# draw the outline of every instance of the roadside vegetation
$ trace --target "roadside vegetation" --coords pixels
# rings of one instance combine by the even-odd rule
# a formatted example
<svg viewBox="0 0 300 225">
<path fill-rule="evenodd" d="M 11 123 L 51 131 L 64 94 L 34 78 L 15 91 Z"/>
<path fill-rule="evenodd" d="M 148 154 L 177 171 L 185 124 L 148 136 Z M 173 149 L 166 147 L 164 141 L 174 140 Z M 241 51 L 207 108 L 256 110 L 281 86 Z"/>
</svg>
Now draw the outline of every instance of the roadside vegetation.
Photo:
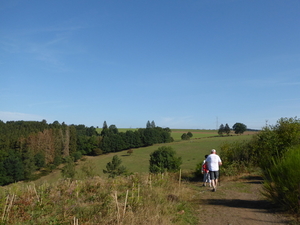
<svg viewBox="0 0 300 225">
<path fill-rule="evenodd" d="M 256 167 L 260 167 L 264 182 L 264 190 L 263 194 L 272 202 L 283 210 L 288 211 L 296 215 L 300 213 L 300 166 L 300 120 L 296 118 L 282 118 L 274 125 L 269 125 L 265 127 L 248 141 L 239 141 L 231 143 L 225 143 L 221 145 L 221 157 L 224 162 L 222 169 L 223 173 L 229 175 L 247 172 Z"/>
<path fill-rule="evenodd" d="M 16 184 L 11 185 L 0 192 L 1 219 L 0 224 L 150 224 L 197 224 L 197 218 L 191 206 L 187 200 L 192 196 L 191 189 L 184 184 L 179 182 L 177 174 L 138 174 L 138 173 L 126 177 L 110 178 L 103 178 L 98 176 L 87 178 L 81 180 L 63 179 L 53 183 L 47 183 L 37 186 L 32 183 Z"/>
</svg>

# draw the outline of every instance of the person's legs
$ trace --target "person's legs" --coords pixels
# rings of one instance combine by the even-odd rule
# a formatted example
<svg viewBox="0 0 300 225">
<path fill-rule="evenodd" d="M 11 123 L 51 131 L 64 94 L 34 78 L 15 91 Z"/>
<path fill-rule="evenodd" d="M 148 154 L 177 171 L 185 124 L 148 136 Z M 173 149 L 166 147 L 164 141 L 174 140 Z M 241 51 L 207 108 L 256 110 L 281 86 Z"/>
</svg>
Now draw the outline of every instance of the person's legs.
<svg viewBox="0 0 300 225">
<path fill-rule="evenodd" d="M 215 191 L 215 175 L 214 171 L 210 171 L 209 174 L 210 172 L 211 186 L 213 187 L 213 191 Z"/>
<path fill-rule="evenodd" d="M 215 189 L 215 179 L 211 179 L 211 185 L 213 189 L 214 191 Z"/>
<path fill-rule="evenodd" d="M 214 189 L 216 190 L 217 189 L 218 179 L 215 179 L 215 185 Z"/>
<path fill-rule="evenodd" d="M 208 174 L 204 172 L 203 175 L 203 186 L 206 186 L 207 175 Z"/>
<path fill-rule="evenodd" d="M 215 177 L 215 190 L 217 187 L 219 175 L 219 171 L 215 171 L 214 173 Z"/>
<path fill-rule="evenodd" d="M 207 183 L 208 181 L 210 188 L 211 186 L 211 184 L 210 173 L 207 173 Z"/>
</svg>

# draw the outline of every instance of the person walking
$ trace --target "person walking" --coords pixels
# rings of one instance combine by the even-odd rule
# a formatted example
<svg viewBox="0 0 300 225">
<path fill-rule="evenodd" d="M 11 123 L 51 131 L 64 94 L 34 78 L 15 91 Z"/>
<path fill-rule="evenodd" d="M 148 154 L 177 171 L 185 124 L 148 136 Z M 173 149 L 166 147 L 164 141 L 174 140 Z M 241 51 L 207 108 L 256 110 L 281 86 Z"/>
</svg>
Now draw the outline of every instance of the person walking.
<svg viewBox="0 0 300 225">
<path fill-rule="evenodd" d="M 203 186 L 207 186 L 206 185 L 207 182 L 211 188 L 210 174 L 209 173 L 208 167 L 206 163 L 206 158 L 207 160 L 208 155 L 205 155 L 205 160 L 203 161 L 201 171 L 203 175 Z"/>
<path fill-rule="evenodd" d="M 222 165 L 222 162 L 220 158 L 216 153 L 216 150 L 212 148 L 211 153 L 206 159 L 206 164 L 207 164 L 210 175 L 211 185 L 213 187 L 212 191 L 215 192 L 217 187 L 219 175 L 219 166 Z"/>
</svg>

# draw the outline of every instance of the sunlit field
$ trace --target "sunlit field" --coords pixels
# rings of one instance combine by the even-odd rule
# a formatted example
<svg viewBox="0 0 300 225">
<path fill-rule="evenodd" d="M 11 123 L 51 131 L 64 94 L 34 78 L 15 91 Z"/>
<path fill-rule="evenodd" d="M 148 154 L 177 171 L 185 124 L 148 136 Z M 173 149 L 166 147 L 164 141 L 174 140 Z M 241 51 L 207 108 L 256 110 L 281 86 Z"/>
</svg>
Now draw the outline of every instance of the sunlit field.
<svg viewBox="0 0 300 225">
<path fill-rule="evenodd" d="M 80 168 L 85 165 L 91 166 L 96 175 L 103 176 L 107 176 L 103 173 L 103 169 L 106 169 L 106 164 L 111 161 L 114 155 L 118 155 L 122 161 L 122 164 L 127 168 L 129 172 L 147 173 L 149 170 L 149 164 L 150 154 L 162 146 L 171 146 L 176 152 L 178 156 L 182 157 L 183 163 L 181 167 L 183 171 L 191 171 L 195 170 L 197 163 L 202 162 L 206 154 L 209 154 L 212 148 L 216 149 L 219 154 L 219 146 L 224 142 L 230 142 L 238 140 L 249 140 L 254 132 L 248 134 L 227 136 L 221 137 L 216 135 L 216 131 L 210 130 L 174 130 L 172 135 L 175 141 L 171 143 L 157 144 L 147 147 L 133 149 L 133 153 L 129 155 L 126 150 L 119 152 L 92 157 L 93 156 L 86 156 L 78 162 L 77 169 L 77 177 L 79 180 L 83 176 Z M 38 183 L 55 181 L 61 178 L 60 171 L 56 170 L 55 172 L 36 181 Z M 192 132 L 193 136 L 190 140 L 179 140 L 182 134 L 189 131 Z"/>
</svg>

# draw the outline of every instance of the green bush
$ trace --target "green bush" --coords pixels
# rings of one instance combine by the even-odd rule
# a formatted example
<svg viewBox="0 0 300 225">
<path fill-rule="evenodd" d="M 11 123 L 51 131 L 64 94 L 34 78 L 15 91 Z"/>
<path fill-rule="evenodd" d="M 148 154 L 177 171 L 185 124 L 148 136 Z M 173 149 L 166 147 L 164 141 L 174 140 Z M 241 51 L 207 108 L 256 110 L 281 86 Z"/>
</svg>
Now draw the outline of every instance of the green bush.
<svg viewBox="0 0 300 225">
<path fill-rule="evenodd" d="M 107 169 L 102 171 L 105 173 L 107 173 L 110 175 L 108 176 L 113 178 L 120 175 L 128 173 L 126 167 L 121 165 L 122 161 L 117 155 L 114 155 L 112 161 L 107 163 L 106 168 Z"/>
<path fill-rule="evenodd" d="M 282 118 L 278 120 L 276 125 L 272 126 L 267 126 L 260 132 L 255 136 L 251 142 L 251 146 L 257 157 L 259 165 L 262 169 L 272 167 L 273 161 L 268 159 L 279 158 L 283 157 L 288 149 L 293 146 L 300 144 L 300 120 L 296 118 Z"/>
<path fill-rule="evenodd" d="M 198 177 L 202 177 L 203 176 L 201 170 L 202 172 L 202 163 L 204 162 L 200 161 L 202 162 L 197 163 L 195 171 L 195 176 Z"/>
<path fill-rule="evenodd" d="M 273 157 L 272 159 L 273 163 L 272 167 L 263 171 L 265 180 L 264 185 L 264 191 L 263 193 L 269 200 L 278 205 L 285 210 L 291 211 L 295 213 L 299 213 L 298 195 L 300 197 L 300 192 L 299 188 L 300 182 L 300 166 L 300 145 L 293 148 L 288 151 L 283 158 Z"/>
<path fill-rule="evenodd" d="M 182 140 L 189 140 L 190 138 L 189 134 L 188 136 L 187 133 L 183 133 L 181 137 Z"/>
<path fill-rule="evenodd" d="M 239 173 L 248 172 L 250 168 L 254 166 L 255 168 L 256 162 L 255 164 L 256 159 L 255 154 L 251 146 L 249 141 L 236 141 L 238 142 L 227 143 L 229 142 L 224 142 L 221 146 L 221 151 L 220 156 L 222 160 L 223 164 L 221 168 L 220 169 L 223 175 L 234 176 L 234 175 L 238 175 Z"/>
<path fill-rule="evenodd" d="M 179 170 L 182 163 L 182 161 L 181 157 L 176 157 L 176 152 L 170 147 L 162 146 L 152 153 L 150 155 L 150 165 L 149 169 L 151 173 L 163 173 L 166 171 L 171 172 L 175 172 Z"/>
<path fill-rule="evenodd" d="M 279 159 L 284 156 L 288 148 L 295 145 L 300 144 L 300 121 L 296 118 L 280 118 L 275 126 L 267 126 L 265 127 L 249 141 L 242 141 L 230 143 L 226 142 L 221 145 L 221 158 L 223 162 L 223 168 L 226 169 L 226 166 L 231 166 L 230 170 L 232 170 L 234 166 L 240 167 L 242 164 L 245 168 L 254 165 L 256 165 L 263 169 L 270 168 L 273 164 L 273 158 L 278 158 Z"/>
</svg>

